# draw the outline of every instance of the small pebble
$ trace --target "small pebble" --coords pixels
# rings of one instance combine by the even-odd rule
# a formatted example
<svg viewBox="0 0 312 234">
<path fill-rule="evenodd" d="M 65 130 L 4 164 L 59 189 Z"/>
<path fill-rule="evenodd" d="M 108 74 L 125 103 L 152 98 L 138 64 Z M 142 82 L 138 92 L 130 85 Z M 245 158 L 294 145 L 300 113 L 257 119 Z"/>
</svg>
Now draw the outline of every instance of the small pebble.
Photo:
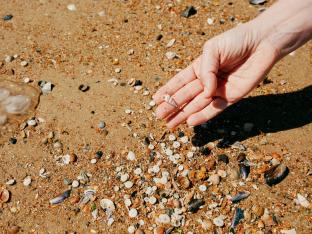
<svg viewBox="0 0 312 234">
<path fill-rule="evenodd" d="M 78 180 L 74 180 L 72 183 L 72 187 L 75 188 L 79 187 L 80 184 Z"/>
<path fill-rule="evenodd" d="M 121 183 L 122 182 L 124 182 L 128 181 L 129 177 L 129 174 L 125 173 L 126 174 L 122 174 L 120 178 Z"/>
<path fill-rule="evenodd" d="M 32 181 L 31 177 L 30 176 L 26 176 L 23 181 L 23 185 L 26 186 L 30 186 L 30 185 Z"/>
<path fill-rule="evenodd" d="M 217 226 L 220 227 L 224 226 L 224 217 L 221 215 L 213 219 L 213 223 Z"/>
<path fill-rule="evenodd" d="M 128 189 L 132 188 L 133 184 L 134 183 L 130 181 L 126 181 L 124 184 L 127 189 Z"/>
<path fill-rule="evenodd" d="M 16 181 L 15 179 L 11 179 L 7 181 L 6 184 L 7 185 L 13 185 L 17 182 Z"/>
<path fill-rule="evenodd" d="M 79 85 L 78 89 L 83 92 L 85 92 L 89 90 L 91 88 L 87 85 L 82 84 L 80 85 Z"/>
<path fill-rule="evenodd" d="M 138 212 L 135 208 L 131 208 L 129 211 L 129 213 L 128 213 L 130 218 L 134 218 L 137 217 L 138 213 Z"/>
<path fill-rule="evenodd" d="M 100 121 L 98 125 L 98 128 L 103 129 L 107 126 L 106 125 L 104 121 Z"/>
<path fill-rule="evenodd" d="M 13 137 L 9 139 L 9 143 L 12 144 L 16 144 L 17 143 L 17 139 Z"/>
<path fill-rule="evenodd" d="M 8 21 L 12 19 L 13 17 L 13 15 L 9 14 L 7 16 L 6 14 L 3 18 L 4 21 Z"/>
<path fill-rule="evenodd" d="M 210 176 L 209 177 L 208 181 L 212 183 L 214 185 L 218 185 L 220 182 L 220 176 L 218 174 L 214 174 Z"/>
<path fill-rule="evenodd" d="M 177 54 L 174 52 L 169 51 L 168 53 L 167 51 L 165 55 L 168 60 L 174 60 L 172 59 L 177 58 Z"/>
<path fill-rule="evenodd" d="M 180 147 L 180 143 L 178 141 L 174 141 L 172 146 L 174 147 L 172 148 L 178 149 Z"/>
<path fill-rule="evenodd" d="M 131 226 L 128 227 L 128 233 L 132 234 L 133 233 L 135 232 L 135 227 L 131 225 Z"/>
<path fill-rule="evenodd" d="M 208 25 L 213 25 L 214 21 L 212 18 L 208 18 L 207 21 Z"/>
<path fill-rule="evenodd" d="M 27 121 L 27 125 L 30 126 L 36 126 L 37 125 L 37 121 L 35 119 L 31 119 Z"/>
<path fill-rule="evenodd" d="M 27 61 L 23 61 L 19 64 L 21 64 L 21 66 L 25 67 L 29 64 L 28 63 Z"/>
<path fill-rule="evenodd" d="M 181 16 L 186 18 L 190 18 L 189 17 L 196 14 L 197 12 L 197 10 L 192 6 L 188 6 L 183 12 L 182 10 Z"/>
<path fill-rule="evenodd" d="M 127 157 L 128 160 L 132 161 L 136 159 L 135 153 L 133 151 L 129 151 Z"/>
<path fill-rule="evenodd" d="M 10 55 L 6 55 L 4 59 L 6 63 L 10 63 L 11 62 L 14 60 L 14 57 Z"/>
<path fill-rule="evenodd" d="M 169 48 L 173 46 L 176 40 L 175 39 L 171 39 L 167 44 L 166 47 Z"/>
<path fill-rule="evenodd" d="M 200 185 L 199 188 L 200 191 L 205 192 L 207 190 L 207 186 L 205 185 Z"/>
<path fill-rule="evenodd" d="M 77 9 L 75 5 L 76 4 L 68 4 L 67 7 L 68 10 L 71 11 L 76 11 Z"/>
<path fill-rule="evenodd" d="M 153 205 L 157 202 L 157 201 L 156 197 L 152 196 L 153 197 L 149 197 L 149 203 Z"/>
<path fill-rule="evenodd" d="M 120 73 L 121 72 L 121 68 L 116 68 L 115 71 L 115 73 Z"/>
<path fill-rule="evenodd" d="M 90 163 L 92 164 L 96 164 L 97 163 L 97 159 L 93 158 L 95 159 L 91 159 Z"/>
</svg>

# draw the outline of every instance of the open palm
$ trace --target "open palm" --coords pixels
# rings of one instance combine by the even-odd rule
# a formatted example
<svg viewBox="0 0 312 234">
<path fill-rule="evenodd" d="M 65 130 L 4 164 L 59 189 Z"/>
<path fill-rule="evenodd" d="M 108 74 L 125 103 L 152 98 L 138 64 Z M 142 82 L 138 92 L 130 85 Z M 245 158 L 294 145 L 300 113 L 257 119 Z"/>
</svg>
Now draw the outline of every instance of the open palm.
<svg viewBox="0 0 312 234">
<path fill-rule="evenodd" d="M 202 55 L 197 58 L 193 63 L 173 77 L 168 83 L 159 89 L 154 96 L 154 99 L 159 106 L 156 111 L 157 118 L 166 119 L 168 128 L 173 128 L 181 123 L 187 121 L 188 126 L 195 126 L 204 123 L 218 114 L 230 105 L 238 101 L 251 91 L 255 87 L 259 84 L 265 75 L 272 67 L 277 60 L 278 56 L 277 52 L 271 44 L 265 40 L 261 40 L 261 37 L 252 29 L 247 25 L 241 25 L 233 29 L 217 36 L 211 39 L 205 43 Z M 175 101 L 178 107 L 176 107 L 164 101 L 164 95 L 170 95 Z"/>
</svg>

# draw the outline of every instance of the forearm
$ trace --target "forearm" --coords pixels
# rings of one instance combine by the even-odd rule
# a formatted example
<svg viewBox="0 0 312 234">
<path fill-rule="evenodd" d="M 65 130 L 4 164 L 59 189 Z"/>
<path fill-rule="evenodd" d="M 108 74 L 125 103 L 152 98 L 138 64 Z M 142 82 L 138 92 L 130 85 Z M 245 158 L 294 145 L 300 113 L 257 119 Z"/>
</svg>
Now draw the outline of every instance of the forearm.
<svg viewBox="0 0 312 234">
<path fill-rule="evenodd" d="M 292 0 L 280 0 L 266 11 L 256 18 L 250 22 L 258 33 L 260 38 L 267 40 L 272 44 L 277 51 L 278 55 L 278 59 L 283 57 L 296 49 L 312 38 L 312 0 L 302 0 L 298 1 Z"/>
</svg>

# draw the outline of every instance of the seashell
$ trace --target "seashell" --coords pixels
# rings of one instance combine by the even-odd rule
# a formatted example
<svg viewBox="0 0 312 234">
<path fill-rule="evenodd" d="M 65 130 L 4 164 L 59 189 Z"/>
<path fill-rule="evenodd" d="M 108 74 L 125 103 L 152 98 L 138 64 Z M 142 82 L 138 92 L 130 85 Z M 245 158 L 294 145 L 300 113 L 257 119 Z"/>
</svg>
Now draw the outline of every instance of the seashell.
<svg viewBox="0 0 312 234">
<path fill-rule="evenodd" d="M 279 165 L 272 166 L 271 168 L 264 172 L 264 175 L 266 183 L 270 186 L 277 184 L 280 182 L 288 175 L 289 171 L 288 167 L 283 164 L 279 164 Z"/>
<path fill-rule="evenodd" d="M 176 108 L 178 107 L 178 105 L 174 99 L 173 97 L 168 94 L 167 94 L 163 96 L 163 100 L 170 105 Z"/>
<path fill-rule="evenodd" d="M 115 204 L 109 199 L 102 199 L 100 202 L 100 204 L 101 208 L 105 211 L 107 211 L 111 212 L 115 210 Z"/>
<path fill-rule="evenodd" d="M 230 199 L 233 203 L 236 203 L 248 197 L 249 197 L 250 193 L 249 191 L 240 191 L 242 192 L 238 192 L 238 194 L 237 194 Z"/>
<path fill-rule="evenodd" d="M 181 187 L 185 189 L 187 189 L 191 186 L 191 182 L 190 181 L 187 177 L 181 176 L 177 178 L 177 180 Z"/>
<path fill-rule="evenodd" d="M 53 205 L 55 205 L 61 203 L 66 199 L 70 197 L 71 190 L 66 190 L 65 192 L 58 196 L 50 200 L 50 204 Z"/>
<path fill-rule="evenodd" d="M 6 89 L 2 88 L 0 88 L 0 102 L 4 101 L 6 99 L 10 96 L 10 91 Z"/>
<path fill-rule="evenodd" d="M 240 220 L 244 218 L 244 211 L 241 209 L 237 207 L 235 210 L 233 218 L 231 224 L 230 229 L 231 227 L 231 231 L 233 234 L 234 232 L 235 234 L 234 229 L 238 224 L 240 221 Z"/>
<path fill-rule="evenodd" d="M 245 180 L 245 178 L 246 180 L 250 172 L 250 166 L 243 163 L 239 163 L 239 169 L 241 177 L 241 178 Z"/>
<path fill-rule="evenodd" d="M 195 213 L 199 210 L 200 206 L 204 205 L 205 204 L 204 200 L 200 199 L 192 199 L 188 204 L 188 211 L 189 211 L 193 213 Z"/>
<path fill-rule="evenodd" d="M 79 202 L 79 204 L 83 205 L 89 202 L 96 192 L 96 190 L 92 189 L 88 189 L 84 191 L 84 195 Z"/>
<path fill-rule="evenodd" d="M 253 5 L 262 5 L 268 1 L 266 0 L 249 0 L 249 3 Z"/>
<path fill-rule="evenodd" d="M 21 95 L 17 95 L 15 96 L 11 96 L 5 99 L 5 100 L 3 103 L 4 106 L 7 113 L 12 114 L 24 114 L 30 106 L 31 104 L 31 98 L 27 97 L 29 96 Z"/>
<path fill-rule="evenodd" d="M 10 192 L 6 189 L 2 188 L 0 191 L 0 204 L 3 203 L 5 203 L 9 201 L 10 197 Z"/>
</svg>

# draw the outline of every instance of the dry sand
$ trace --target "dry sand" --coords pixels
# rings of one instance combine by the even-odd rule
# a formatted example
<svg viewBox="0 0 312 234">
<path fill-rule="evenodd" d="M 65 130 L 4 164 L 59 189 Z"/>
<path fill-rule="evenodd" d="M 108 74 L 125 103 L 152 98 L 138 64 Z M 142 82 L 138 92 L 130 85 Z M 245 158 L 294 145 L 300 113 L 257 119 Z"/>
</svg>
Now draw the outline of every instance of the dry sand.
<svg viewBox="0 0 312 234">
<path fill-rule="evenodd" d="M 234 1 L 231 6 L 228 1 L 178 1 L 120 1 L 66 1 L 34 0 L 18 1 L 0 0 L 0 15 L 13 14 L 13 19 L 9 21 L 0 20 L 0 58 L 18 53 L 18 58 L 9 63 L 3 63 L 0 67 L 0 79 L 22 82 L 26 76 L 34 81 L 28 85 L 38 88 L 38 80 L 51 81 L 55 86 L 50 94 L 41 95 L 36 111 L 25 118 L 36 117 L 45 120 L 34 127 L 28 127 L 22 132 L 15 122 L 1 129 L 0 164 L 0 184 L 11 192 L 11 200 L 0 207 L 0 233 L 15 233 L 18 226 L 21 233 L 91 233 L 126 233 L 129 226 L 137 223 L 142 218 L 146 223 L 141 227 L 148 234 L 155 223 L 155 215 L 164 211 L 158 204 L 145 209 L 141 198 L 132 198 L 139 211 L 138 218 L 129 219 L 127 210 L 123 203 L 123 194 L 140 193 L 143 187 L 136 184 L 128 191 L 122 188 L 119 192 L 113 192 L 113 186 L 122 184 L 116 178 L 116 167 L 122 165 L 130 171 L 139 165 L 146 175 L 149 165 L 154 165 L 160 159 L 150 162 L 146 148 L 132 135 L 137 132 L 141 138 L 152 133 L 157 140 L 165 130 L 164 124 L 153 117 L 153 110 L 145 109 L 154 92 L 180 69 L 184 67 L 200 54 L 204 42 L 215 35 L 256 16 L 259 8 L 249 5 L 248 1 Z M 298 206 L 293 202 L 297 194 L 308 195 L 307 199 L 312 203 L 312 89 L 311 42 L 285 58 L 275 66 L 268 76 L 270 82 L 259 87 L 248 97 L 223 115 L 212 121 L 205 130 L 201 130 L 201 143 L 218 142 L 225 134 L 235 131 L 239 134 L 229 140 L 240 141 L 247 147 L 251 161 L 259 163 L 270 160 L 277 153 L 290 170 L 290 174 L 279 184 L 270 188 L 256 176 L 242 188 L 251 191 L 250 197 L 240 203 L 241 208 L 249 210 L 255 204 L 268 209 L 276 218 L 277 223 L 261 228 L 261 221 L 241 221 L 238 230 L 248 230 L 252 233 L 262 230 L 266 233 L 279 233 L 283 229 L 295 228 L 298 233 L 312 233 L 312 209 Z M 85 187 L 73 188 L 72 197 L 56 207 L 49 206 L 49 200 L 69 188 L 63 183 L 64 178 L 75 179 L 83 169 L 92 174 L 89 185 L 97 188 L 95 203 L 99 209 L 99 218 L 95 222 L 90 213 L 90 204 L 78 210 L 72 198 L 82 195 Z M 212 217 L 205 217 L 206 206 L 195 214 L 186 213 L 186 226 L 176 228 L 172 233 L 211 233 L 212 229 L 204 230 L 196 220 L 200 218 L 212 220 L 219 213 L 227 214 L 226 225 L 231 221 L 232 209 L 228 206 L 213 212 Z M 114 224 L 108 227 L 105 213 L 99 208 L 99 201 L 103 198 L 111 198 L 117 205 Z M 213 193 L 233 194 L 236 190 L 226 178 L 219 186 L 211 186 L 202 196 L 208 204 Z M 221 153 L 228 153 L 231 163 L 223 169 L 228 170 L 235 164 L 237 152 L 229 147 L 221 148 L 215 147 L 212 152 L 213 157 Z M 77 162 L 62 166 L 57 166 L 54 157 L 74 152 L 78 157 Z M 181 17 L 180 13 L 187 5 L 194 5 L 198 10 L 197 14 L 187 19 Z M 187 161 L 180 164 L 195 170 L 206 163 L 203 155 L 192 162 Z M 144 88 L 137 93 L 126 82 L 130 79 L 142 80 Z M 175 168 L 169 160 L 163 159 L 161 167 L 172 172 Z M 89 163 L 99 149 L 105 154 L 96 164 Z M 133 162 L 126 159 L 127 149 L 136 152 L 137 160 Z M 254 130 L 249 133 L 242 131 L 245 122 L 254 123 Z M 169 60 L 164 56 L 167 51 L 177 52 L 179 59 Z M 199 135 L 182 125 L 180 130 L 190 137 Z M 97 129 L 100 120 L 105 121 L 108 134 Z M 24 187 L 22 181 L 28 174 L 33 180 L 30 186 Z M 42 167 L 50 174 L 48 179 L 41 178 L 38 174 Z M 46 143 L 42 142 L 52 130 L 56 135 Z M 16 186 L 5 185 L 6 180 L 16 178 Z M 66 6 L 70 3 L 75 3 L 77 11 L 69 11 Z M 115 86 L 106 81 L 113 78 L 119 79 L 119 85 Z M 83 83 L 91 88 L 82 93 L 78 88 Z M 166 48 L 166 44 L 175 37 L 176 43 L 170 48 Z M 16 137 L 17 144 L 9 144 L 9 137 Z M 189 193 L 192 189 L 181 189 L 180 196 Z M 27 60 L 29 64 L 25 68 L 20 65 L 21 60 Z M 207 17 L 214 18 L 213 26 L 207 24 Z M 150 91 L 150 96 L 141 95 L 145 88 Z M 61 142 L 61 148 L 53 148 L 54 142 Z M 222 229 L 216 228 L 219 233 L 227 232 L 228 226 Z M 124 112 L 129 108 L 135 112 L 131 116 Z M 180 151 L 184 155 L 191 145 Z M 133 55 L 127 54 L 130 49 L 135 50 Z M 251 188 L 252 184 L 257 184 L 258 190 Z M 131 174 L 132 181 L 140 180 Z M 156 38 L 159 34 L 163 36 L 159 42 Z M 122 124 L 129 124 L 131 132 Z M 122 68 L 120 73 L 115 72 L 115 68 Z M 229 16 L 236 16 L 232 22 Z M 218 22 L 224 18 L 224 25 Z M 120 60 L 117 65 L 114 59 Z M 98 16 L 102 10 L 104 15 Z"/>
</svg>

